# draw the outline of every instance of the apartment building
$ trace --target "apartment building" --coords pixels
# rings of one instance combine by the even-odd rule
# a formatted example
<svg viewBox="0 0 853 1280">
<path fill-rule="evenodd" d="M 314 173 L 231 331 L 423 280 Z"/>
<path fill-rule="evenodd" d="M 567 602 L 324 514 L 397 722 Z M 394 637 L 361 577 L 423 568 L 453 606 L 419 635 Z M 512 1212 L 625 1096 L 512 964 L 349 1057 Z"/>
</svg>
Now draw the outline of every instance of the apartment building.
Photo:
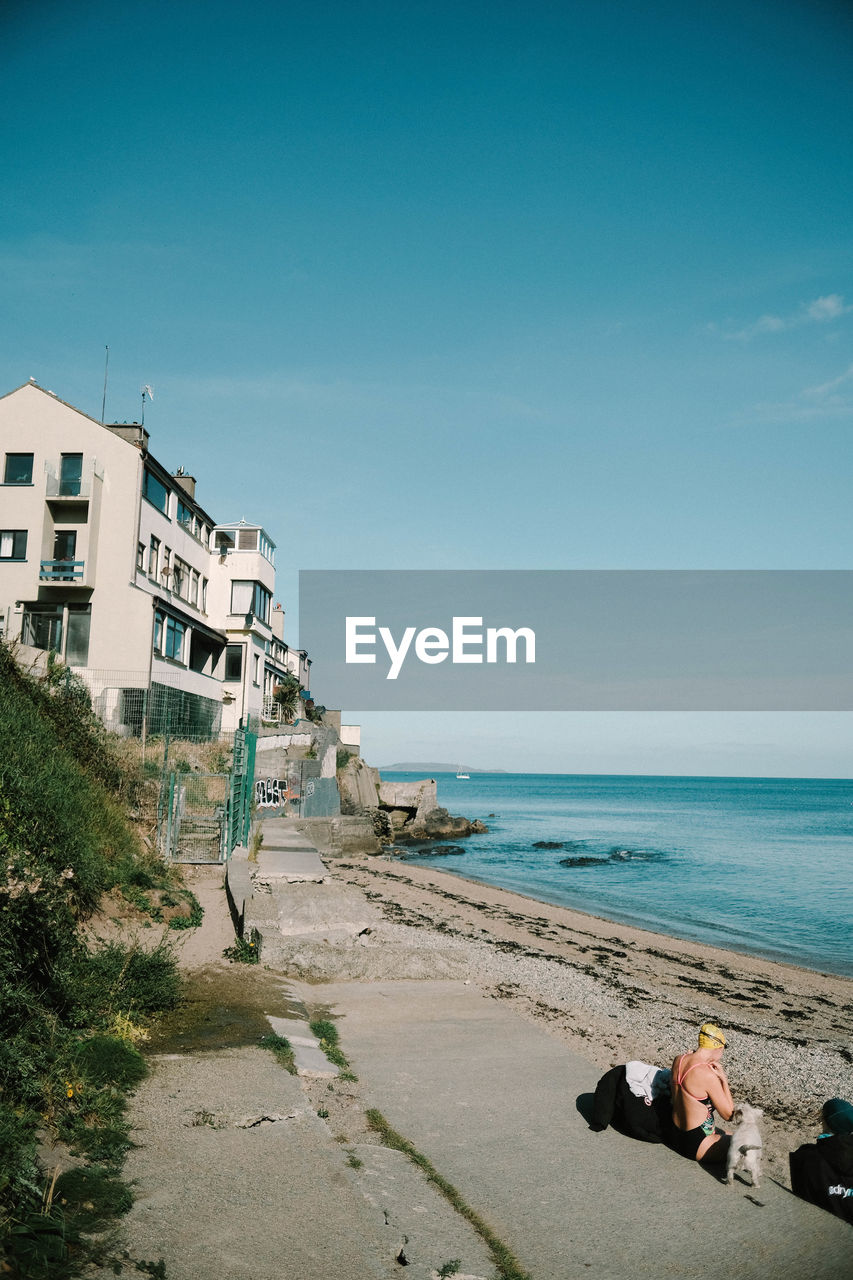
<svg viewBox="0 0 853 1280">
<path fill-rule="evenodd" d="M 138 734 L 145 718 L 149 732 L 206 732 L 236 727 L 244 716 L 259 715 L 281 675 L 294 668 L 307 677 L 307 655 L 293 655 L 283 641 L 283 611 L 271 609 L 275 589 L 274 542 L 258 524 L 219 524 L 196 500 L 196 480 L 182 469 L 172 474 L 150 454 L 148 433 L 141 424 L 101 424 L 31 381 L 0 398 L 0 633 L 36 650 L 52 650 L 87 681 L 99 712 L 111 728 Z"/>
<path fill-rule="evenodd" d="M 216 567 L 210 582 L 210 605 L 213 615 L 222 621 L 226 637 L 223 672 L 223 727 L 235 727 L 241 713 L 271 719 L 275 717 L 274 689 L 285 673 L 293 672 L 306 690 L 309 686 L 310 661 L 303 651 L 291 650 L 284 640 L 284 612 L 280 604 L 273 601 L 275 591 L 274 544 L 263 527 L 243 521 L 238 523 L 218 525 L 212 531 L 212 546 Z"/>
</svg>

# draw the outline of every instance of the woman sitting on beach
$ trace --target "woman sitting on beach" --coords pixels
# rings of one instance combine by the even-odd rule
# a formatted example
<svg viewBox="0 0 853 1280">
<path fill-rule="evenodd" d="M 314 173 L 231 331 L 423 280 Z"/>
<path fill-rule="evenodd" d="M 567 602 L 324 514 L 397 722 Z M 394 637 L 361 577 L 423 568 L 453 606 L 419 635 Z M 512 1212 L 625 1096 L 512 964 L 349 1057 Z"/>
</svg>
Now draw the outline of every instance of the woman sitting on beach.
<svg viewBox="0 0 853 1280">
<path fill-rule="evenodd" d="M 726 1043 L 725 1035 L 714 1023 L 704 1023 L 699 1032 L 698 1047 L 694 1052 L 679 1055 L 673 1063 L 671 1084 L 673 1128 L 670 1137 L 671 1145 L 685 1157 L 708 1163 L 724 1161 L 729 1145 L 728 1134 L 715 1128 L 714 1113 L 718 1110 L 724 1120 L 732 1119 L 734 1104 L 726 1076 L 720 1064 Z"/>
</svg>

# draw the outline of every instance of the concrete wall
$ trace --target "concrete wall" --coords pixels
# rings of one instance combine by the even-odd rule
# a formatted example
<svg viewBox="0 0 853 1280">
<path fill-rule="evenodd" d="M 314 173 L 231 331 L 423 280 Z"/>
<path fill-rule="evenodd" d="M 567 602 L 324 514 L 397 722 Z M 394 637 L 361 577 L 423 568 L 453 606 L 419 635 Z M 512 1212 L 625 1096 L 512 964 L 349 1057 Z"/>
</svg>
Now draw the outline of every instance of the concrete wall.
<svg viewBox="0 0 853 1280">
<path fill-rule="evenodd" d="M 340 815 L 340 798 L 337 786 L 334 778 L 305 779 L 300 807 L 300 816 L 308 818 L 313 817 L 332 817 Z"/>
<path fill-rule="evenodd" d="M 382 780 L 379 787 L 379 797 L 381 804 L 390 808 L 406 808 L 426 812 L 438 807 L 436 782 L 433 778 L 409 782 L 390 781 Z"/>
</svg>

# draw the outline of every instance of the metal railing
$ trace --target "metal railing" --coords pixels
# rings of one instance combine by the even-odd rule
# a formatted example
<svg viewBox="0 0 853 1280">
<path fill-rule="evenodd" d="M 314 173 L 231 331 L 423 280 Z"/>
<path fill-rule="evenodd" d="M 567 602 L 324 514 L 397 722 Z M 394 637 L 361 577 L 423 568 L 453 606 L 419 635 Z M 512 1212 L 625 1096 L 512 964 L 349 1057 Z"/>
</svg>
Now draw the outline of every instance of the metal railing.
<svg viewBox="0 0 853 1280">
<path fill-rule="evenodd" d="M 87 457 L 83 462 L 80 475 L 69 474 L 63 475 L 60 467 L 58 471 L 54 463 L 45 463 L 46 487 L 46 497 L 50 499 L 57 498 L 87 498 L 91 496 L 94 477 L 102 478 L 98 470 L 96 459 Z"/>
<path fill-rule="evenodd" d="M 82 581 L 84 577 L 85 561 L 59 560 L 41 560 L 40 565 L 40 572 L 39 576 L 41 581 L 54 582 Z"/>
<path fill-rule="evenodd" d="M 281 723 L 284 718 L 281 705 L 275 699 L 272 695 L 267 695 L 263 697 L 262 714 L 262 721 L 269 723 Z"/>
</svg>

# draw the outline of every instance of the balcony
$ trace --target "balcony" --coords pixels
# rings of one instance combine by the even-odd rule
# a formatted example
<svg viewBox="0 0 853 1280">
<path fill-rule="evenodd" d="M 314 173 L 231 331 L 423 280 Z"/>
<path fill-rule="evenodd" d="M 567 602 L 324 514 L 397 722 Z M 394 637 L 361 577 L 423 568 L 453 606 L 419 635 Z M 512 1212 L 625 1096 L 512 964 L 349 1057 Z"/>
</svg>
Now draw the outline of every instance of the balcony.
<svg viewBox="0 0 853 1280">
<path fill-rule="evenodd" d="M 97 472 L 96 460 L 90 457 L 75 463 L 63 457 L 58 468 L 50 462 L 45 464 L 46 486 L 46 499 L 52 502 L 64 500 L 73 501 L 88 500 L 91 496 L 94 477 L 101 478 L 101 473 Z"/>
<path fill-rule="evenodd" d="M 57 560 L 41 560 L 40 565 L 40 581 L 50 583 L 82 582 L 84 578 L 85 561 Z"/>
</svg>

